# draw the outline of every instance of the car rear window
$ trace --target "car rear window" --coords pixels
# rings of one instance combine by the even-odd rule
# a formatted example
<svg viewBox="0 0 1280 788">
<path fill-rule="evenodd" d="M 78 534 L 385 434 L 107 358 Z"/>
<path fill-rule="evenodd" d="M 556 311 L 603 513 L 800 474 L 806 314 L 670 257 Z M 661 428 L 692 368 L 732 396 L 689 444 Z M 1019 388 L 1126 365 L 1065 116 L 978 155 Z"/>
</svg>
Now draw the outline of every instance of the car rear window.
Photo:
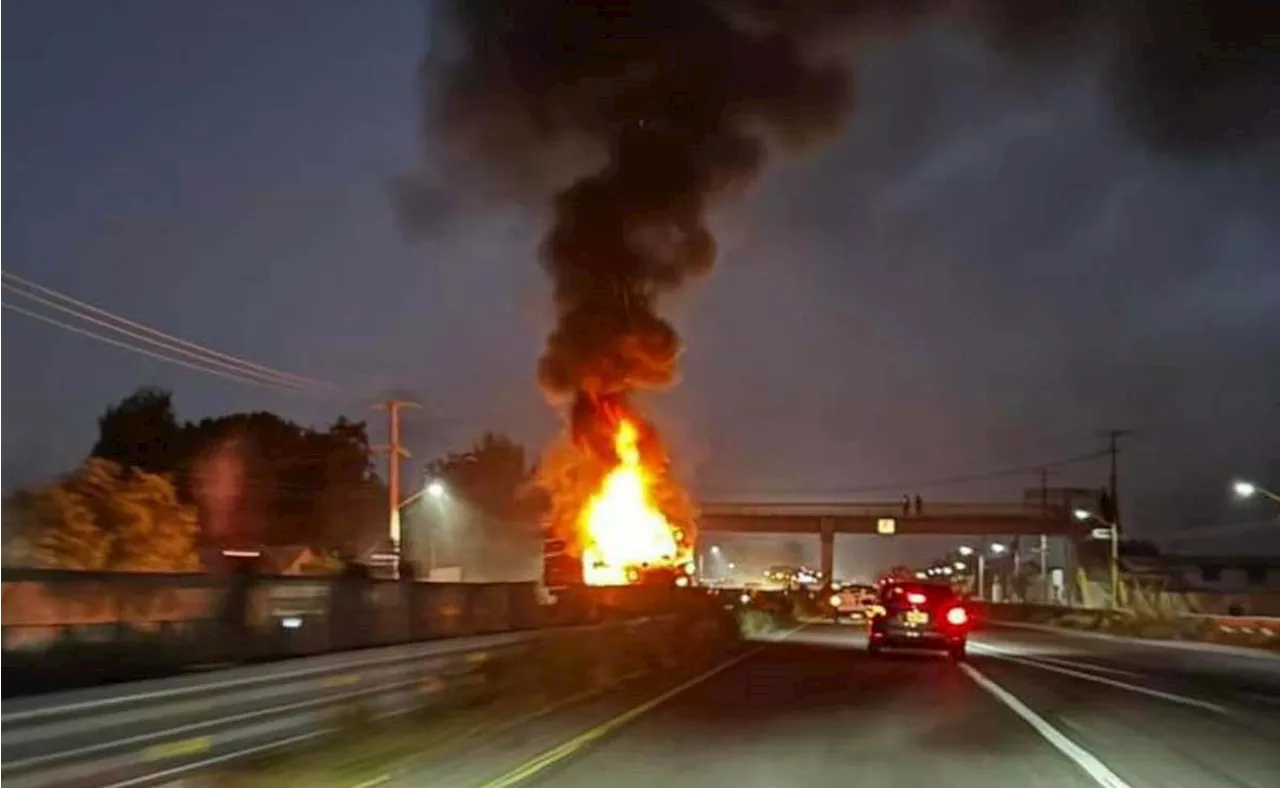
<svg viewBox="0 0 1280 788">
<path fill-rule="evenodd" d="M 882 593 L 882 602 L 891 607 L 910 606 L 909 596 L 913 594 L 921 594 L 925 595 L 925 602 L 920 607 L 935 607 L 941 604 L 955 600 L 957 596 L 953 589 L 947 586 L 923 584 L 895 584 L 885 588 Z"/>
</svg>

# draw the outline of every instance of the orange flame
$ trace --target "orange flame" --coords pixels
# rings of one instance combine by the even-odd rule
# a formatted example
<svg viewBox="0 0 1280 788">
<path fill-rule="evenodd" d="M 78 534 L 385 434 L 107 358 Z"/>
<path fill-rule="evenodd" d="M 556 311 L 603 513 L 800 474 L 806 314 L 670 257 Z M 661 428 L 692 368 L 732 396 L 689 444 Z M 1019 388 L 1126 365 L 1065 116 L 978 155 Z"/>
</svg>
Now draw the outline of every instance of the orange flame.
<svg viewBox="0 0 1280 788">
<path fill-rule="evenodd" d="M 598 492 L 591 496 L 579 516 L 579 527 L 583 537 L 583 578 L 588 585 L 619 585 L 637 582 L 641 570 L 661 566 L 678 566 L 688 549 L 682 546 L 678 532 L 653 502 L 650 489 L 652 478 L 641 462 L 636 426 L 629 420 L 621 419 L 614 437 L 614 447 L 620 462 L 606 476 Z"/>
</svg>

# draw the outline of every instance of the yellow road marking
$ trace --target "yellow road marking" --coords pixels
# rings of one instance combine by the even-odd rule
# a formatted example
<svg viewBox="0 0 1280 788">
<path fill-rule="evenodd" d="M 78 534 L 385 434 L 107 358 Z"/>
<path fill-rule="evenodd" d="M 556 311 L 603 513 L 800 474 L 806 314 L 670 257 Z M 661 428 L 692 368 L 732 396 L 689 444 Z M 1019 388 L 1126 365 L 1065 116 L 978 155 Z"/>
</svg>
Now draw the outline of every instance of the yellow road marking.
<svg viewBox="0 0 1280 788">
<path fill-rule="evenodd" d="M 362 678 L 359 674 L 344 674 L 325 678 L 321 682 L 322 688 L 331 688 L 347 686 L 358 684 Z"/>
<path fill-rule="evenodd" d="M 483 784 L 482 788 L 508 788 L 516 785 L 575 753 L 675 696 L 759 652 L 762 648 L 756 648 L 724 662 L 623 713 L 526 762 L 500 777 Z"/>
<path fill-rule="evenodd" d="M 150 762 L 188 756 L 205 752 L 212 749 L 212 742 L 209 736 L 200 736 L 152 746 L 143 750 L 140 755 L 140 759 L 144 762 Z"/>
</svg>

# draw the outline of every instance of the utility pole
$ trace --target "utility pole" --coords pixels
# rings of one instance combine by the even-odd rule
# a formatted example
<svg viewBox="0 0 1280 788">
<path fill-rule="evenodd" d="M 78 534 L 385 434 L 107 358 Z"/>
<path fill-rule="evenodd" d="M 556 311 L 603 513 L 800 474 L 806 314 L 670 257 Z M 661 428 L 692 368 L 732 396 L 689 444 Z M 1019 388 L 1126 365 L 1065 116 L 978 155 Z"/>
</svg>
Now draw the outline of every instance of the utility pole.
<svg viewBox="0 0 1280 788">
<path fill-rule="evenodd" d="M 389 511 L 388 532 L 391 552 L 396 558 L 395 575 L 399 577 L 402 549 L 400 521 L 400 474 L 399 462 L 401 457 L 409 458 L 410 454 L 400 443 L 399 423 L 401 410 L 405 408 L 417 408 L 421 407 L 417 402 L 393 399 L 373 405 L 374 409 L 388 411 L 388 444 L 376 448 L 380 451 L 386 451 L 388 459 L 388 491 Z"/>
<path fill-rule="evenodd" d="M 1039 552 L 1040 556 L 1040 566 L 1042 581 L 1042 604 L 1050 604 L 1052 593 L 1052 585 L 1048 563 L 1048 542 L 1047 535 L 1043 533 L 1040 536 Z M 1042 522 L 1048 518 L 1048 468 L 1042 468 L 1040 472 L 1041 492 L 1041 516 Z"/>
<path fill-rule="evenodd" d="M 1118 492 L 1118 466 L 1119 440 L 1129 435 L 1131 431 L 1120 429 L 1105 430 L 1103 436 L 1108 439 L 1108 451 L 1110 459 L 1109 489 L 1112 511 L 1108 513 L 1111 532 L 1110 545 L 1110 580 L 1112 603 L 1113 608 L 1120 608 L 1120 579 L 1119 575 L 1121 519 Z"/>
</svg>

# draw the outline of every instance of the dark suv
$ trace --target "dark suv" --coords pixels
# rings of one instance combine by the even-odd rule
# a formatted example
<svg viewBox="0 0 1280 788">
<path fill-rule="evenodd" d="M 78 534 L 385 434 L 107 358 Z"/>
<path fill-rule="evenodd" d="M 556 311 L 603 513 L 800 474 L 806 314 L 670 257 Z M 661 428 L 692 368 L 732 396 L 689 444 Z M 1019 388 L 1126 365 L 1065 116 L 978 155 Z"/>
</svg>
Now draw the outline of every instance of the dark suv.
<svg viewBox="0 0 1280 788">
<path fill-rule="evenodd" d="M 891 582 L 881 587 L 880 598 L 883 614 L 872 619 L 869 633 L 868 648 L 870 654 L 875 655 L 885 648 L 900 647 L 945 650 L 956 660 L 965 659 L 967 636 L 971 628 L 972 616 L 962 599 L 949 585 L 917 582 Z"/>
</svg>

